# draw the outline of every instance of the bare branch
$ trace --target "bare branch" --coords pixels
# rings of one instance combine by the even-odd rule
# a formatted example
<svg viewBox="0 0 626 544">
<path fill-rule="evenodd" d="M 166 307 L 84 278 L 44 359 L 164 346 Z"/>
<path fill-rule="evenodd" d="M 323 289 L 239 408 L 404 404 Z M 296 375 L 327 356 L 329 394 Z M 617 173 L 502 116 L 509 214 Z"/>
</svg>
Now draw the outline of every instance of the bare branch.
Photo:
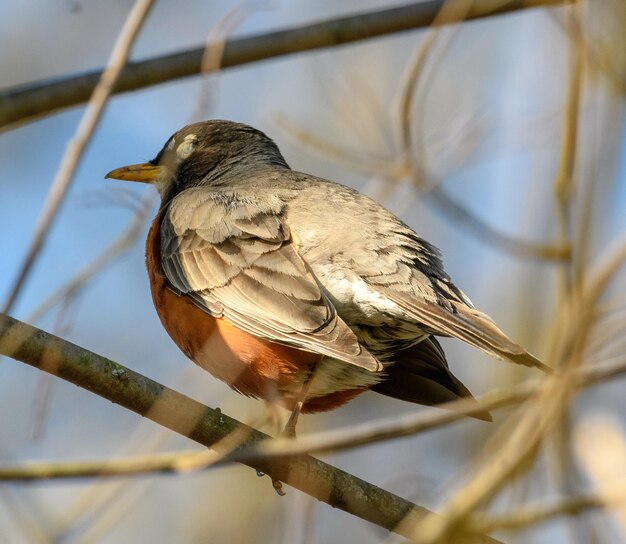
<svg viewBox="0 0 626 544">
<path fill-rule="evenodd" d="M 98 123 L 113 89 L 128 58 L 131 49 L 140 29 L 153 6 L 154 0 L 137 0 L 126 21 L 115 44 L 105 71 L 98 75 L 99 81 L 93 92 L 73 139 L 69 142 L 59 168 L 45 202 L 32 240 L 25 259 L 10 293 L 4 308 L 5 314 L 10 311 L 44 244 L 50 228 L 73 180 L 76 169 Z"/>
<path fill-rule="evenodd" d="M 336 46 L 375 37 L 430 26 L 445 1 L 441 0 L 428 0 L 404 6 L 365 13 L 316 23 L 296 28 L 227 41 L 223 53 L 222 68 L 226 68 L 306 51 Z M 0 127 L 34 120 L 39 117 L 86 101 L 101 75 L 100 69 L 88 73 L 32 83 L 8 89 L 0 94 Z M 114 89 L 115 93 L 130 91 L 201 73 L 201 65 L 205 46 L 128 64 L 122 73 Z M 468 20 L 512 12 L 528 8 L 562 4 L 564 0 L 474 0 L 473 5 L 467 16 Z"/>
<path fill-rule="evenodd" d="M 6 355 L 64 379 L 152 420 L 201 444 L 211 447 L 236 431 L 241 432 L 247 437 L 235 451 L 240 451 L 270 437 L 225 415 L 112 361 L 10 317 L 0 314 L 0 354 Z M 436 515 L 425 509 L 314 458 L 307 456 L 297 456 L 284 459 L 259 459 L 244 462 L 249 466 L 331 505 L 403 536 L 408 536 L 422 518 Z M 453 541 L 460 544 L 473 543 L 497 544 L 490 536 L 465 533 Z"/>
</svg>

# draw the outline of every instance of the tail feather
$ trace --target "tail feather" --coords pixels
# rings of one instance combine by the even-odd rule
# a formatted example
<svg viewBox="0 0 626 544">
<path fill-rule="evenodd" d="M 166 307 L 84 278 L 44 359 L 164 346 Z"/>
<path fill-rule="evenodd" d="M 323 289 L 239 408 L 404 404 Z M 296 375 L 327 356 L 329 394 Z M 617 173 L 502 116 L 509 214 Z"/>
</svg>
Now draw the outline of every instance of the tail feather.
<svg viewBox="0 0 626 544">
<path fill-rule="evenodd" d="M 544 363 L 528 352 L 522 350 L 522 353 L 502 353 L 501 356 L 515 363 L 524 365 L 529 367 L 533 367 L 538 369 L 548 374 L 553 374 L 553 369 Z"/>
<path fill-rule="evenodd" d="M 388 374 L 385 380 L 373 386 L 372 390 L 393 398 L 424 405 L 436 405 L 456 400 L 460 398 L 473 399 L 472 394 L 461 381 L 456 378 L 449 369 L 443 350 L 435 338 L 431 336 L 411 348 L 398 352 L 393 363 L 387 369 Z M 479 410 L 471 416 L 484 421 L 492 421 L 491 415 L 486 410 Z"/>
</svg>

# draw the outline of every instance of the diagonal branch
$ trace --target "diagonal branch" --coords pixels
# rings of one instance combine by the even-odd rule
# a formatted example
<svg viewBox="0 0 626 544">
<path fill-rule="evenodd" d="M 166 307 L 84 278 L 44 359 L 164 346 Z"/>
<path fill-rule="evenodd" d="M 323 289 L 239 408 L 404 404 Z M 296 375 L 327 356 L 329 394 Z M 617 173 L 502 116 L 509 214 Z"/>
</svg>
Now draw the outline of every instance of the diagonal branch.
<svg viewBox="0 0 626 544">
<path fill-rule="evenodd" d="M 369 12 L 249 37 L 230 40 L 225 44 L 221 68 L 227 68 L 306 51 L 336 46 L 380 36 L 430 26 L 444 4 L 446 0 L 427 0 L 399 7 Z M 16 123 L 32 121 L 43 115 L 85 102 L 91 94 L 101 75 L 101 70 L 94 70 L 86 73 L 26 84 L 0 91 L 0 128 Z M 197 48 L 127 64 L 114 88 L 115 93 L 131 91 L 194 75 L 200 74 L 205 45 Z M 475 0 L 465 19 L 470 20 L 516 11 L 528 8 L 563 4 L 564 0 Z"/>
<path fill-rule="evenodd" d="M 233 451 L 238 452 L 270 437 L 225 415 L 112 361 L 10 317 L 0 314 L 0 354 L 6 355 L 64 379 L 152 420 L 205 446 L 211 447 L 236 432 L 246 436 Z M 404 536 L 408 536 L 422 518 L 436 515 L 423 508 L 310 456 L 304 455 L 283 459 L 257 459 L 244 462 L 249 466 L 270 476 L 275 480 L 280 480 L 332 506 Z M 495 544 L 499 542 L 486 535 L 465 533 L 453 541 L 459 544 L 480 543 Z"/>
</svg>

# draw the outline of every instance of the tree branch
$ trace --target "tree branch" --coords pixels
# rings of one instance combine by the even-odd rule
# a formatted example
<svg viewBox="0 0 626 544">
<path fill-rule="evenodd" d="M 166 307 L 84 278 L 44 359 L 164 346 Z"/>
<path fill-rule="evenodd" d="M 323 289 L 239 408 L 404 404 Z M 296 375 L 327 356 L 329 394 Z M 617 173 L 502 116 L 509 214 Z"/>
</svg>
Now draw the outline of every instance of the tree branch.
<svg viewBox="0 0 626 544">
<path fill-rule="evenodd" d="M 237 453 L 270 437 L 223 414 L 108 359 L 0 313 L 0 354 L 9 356 L 75 384 L 208 447 L 213 446 L 236 432 L 244 436 L 233 452 Z M 282 459 L 259 459 L 246 461 L 245 464 L 335 507 L 401 535 L 408 536 L 424 516 L 435 515 L 423 508 L 310 456 L 303 455 Z M 498 544 L 496 540 L 486 535 L 466 533 L 453 541 L 459 544 L 479 543 Z"/>
<path fill-rule="evenodd" d="M 428 0 L 404 6 L 349 16 L 298 27 L 249 37 L 230 40 L 225 44 L 221 68 L 227 68 L 306 51 L 336 46 L 380 36 L 429 26 L 434 21 L 446 0 Z M 32 121 L 39 117 L 86 101 L 100 78 L 101 70 L 94 70 L 86 73 L 26 84 L 7 89 L 0 93 L 0 127 L 6 127 L 14 123 Z M 148 59 L 127 65 L 116 84 L 114 92 L 119 93 L 135 90 L 201 73 L 201 66 L 205 45 L 180 52 Z M 475 0 L 465 20 L 470 20 L 517 11 L 528 8 L 563 4 L 564 0 Z"/>
</svg>

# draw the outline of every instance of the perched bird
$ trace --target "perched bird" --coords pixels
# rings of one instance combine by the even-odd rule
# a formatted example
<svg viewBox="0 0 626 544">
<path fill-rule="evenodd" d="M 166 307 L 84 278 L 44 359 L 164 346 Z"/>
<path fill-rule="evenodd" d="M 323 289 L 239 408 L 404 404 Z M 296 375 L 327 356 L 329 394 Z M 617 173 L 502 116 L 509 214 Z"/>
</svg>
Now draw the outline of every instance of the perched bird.
<svg viewBox="0 0 626 544">
<path fill-rule="evenodd" d="M 507 337 L 487 315 L 475 309 L 467 296 L 454 285 L 444 269 L 439 251 L 381 205 L 353 189 L 291 169 L 272 140 L 262 132 L 244 124 L 219 119 L 189 125 L 172 135 L 155 158 L 148 163 L 122 167 L 110 172 L 106 177 L 155 184 L 162 203 L 149 231 L 145 255 L 154 305 L 163 325 L 176 344 L 190 359 L 242 394 L 279 403 L 293 411 L 288 430 L 293 432 L 298 413 L 332 410 L 369 389 L 391 397 L 430 406 L 472 395 L 452 373 L 436 336 L 455 337 L 495 357 L 546 370 L 546 366 Z M 490 421 L 488 412 L 476 412 L 474 416 Z"/>
</svg>

